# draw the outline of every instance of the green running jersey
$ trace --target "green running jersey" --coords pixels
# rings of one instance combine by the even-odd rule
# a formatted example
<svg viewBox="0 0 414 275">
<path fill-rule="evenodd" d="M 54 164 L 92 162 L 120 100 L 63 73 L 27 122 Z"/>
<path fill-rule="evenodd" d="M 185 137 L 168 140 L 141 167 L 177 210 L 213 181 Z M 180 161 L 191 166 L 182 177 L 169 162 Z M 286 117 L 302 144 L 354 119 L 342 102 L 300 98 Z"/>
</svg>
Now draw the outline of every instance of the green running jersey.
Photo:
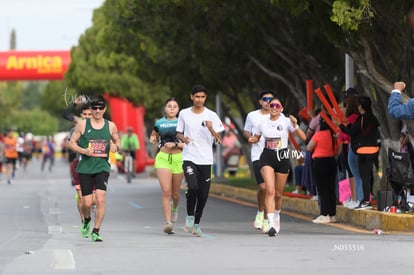
<svg viewBox="0 0 414 275">
<path fill-rule="evenodd" d="M 104 119 L 104 126 L 100 129 L 94 129 L 91 124 L 89 118 L 86 118 L 86 124 L 84 134 L 80 137 L 79 142 L 79 146 L 83 148 L 92 148 L 93 152 L 93 156 L 81 155 L 76 171 L 79 173 L 88 174 L 94 174 L 105 171 L 110 172 L 109 154 L 110 148 L 110 142 L 111 136 L 109 128 L 109 124 L 108 120 Z"/>
</svg>

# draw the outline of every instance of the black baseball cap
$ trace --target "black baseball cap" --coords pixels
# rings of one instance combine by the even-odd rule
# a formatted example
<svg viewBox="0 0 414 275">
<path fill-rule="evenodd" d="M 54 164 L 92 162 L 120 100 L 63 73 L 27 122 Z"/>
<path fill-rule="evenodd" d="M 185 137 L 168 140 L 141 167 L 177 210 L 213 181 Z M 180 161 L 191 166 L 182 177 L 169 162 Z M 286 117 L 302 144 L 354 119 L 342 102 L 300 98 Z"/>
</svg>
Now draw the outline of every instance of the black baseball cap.
<svg viewBox="0 0 414 275">
<path fill-rule="evenodd" d="M 90 103 L 90 106 L 106 106 L 106 101 L 102 95 L 97 95 L 93 97 Z"/>
</svg>

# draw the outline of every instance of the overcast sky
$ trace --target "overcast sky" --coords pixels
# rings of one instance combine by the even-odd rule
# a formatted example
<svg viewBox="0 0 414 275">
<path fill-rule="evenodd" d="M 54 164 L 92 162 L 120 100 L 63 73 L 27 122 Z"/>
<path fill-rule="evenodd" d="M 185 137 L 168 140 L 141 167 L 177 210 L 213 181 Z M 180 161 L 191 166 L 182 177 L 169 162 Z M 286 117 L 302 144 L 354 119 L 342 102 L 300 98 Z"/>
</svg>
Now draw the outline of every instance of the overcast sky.
<svg viewBox="0 0 414 275">
<path fill-rule="evenodd" d="M 73 46 L 78 45 L 78 39 L 92 23 L 93 10 L 101 6 L 105 0 L 0 0 L 0 51 L 6 51 L 10 49 L 10 32 L 15 28 L 17 35 L 17 50 L 69 50 Z"/>
</svg>

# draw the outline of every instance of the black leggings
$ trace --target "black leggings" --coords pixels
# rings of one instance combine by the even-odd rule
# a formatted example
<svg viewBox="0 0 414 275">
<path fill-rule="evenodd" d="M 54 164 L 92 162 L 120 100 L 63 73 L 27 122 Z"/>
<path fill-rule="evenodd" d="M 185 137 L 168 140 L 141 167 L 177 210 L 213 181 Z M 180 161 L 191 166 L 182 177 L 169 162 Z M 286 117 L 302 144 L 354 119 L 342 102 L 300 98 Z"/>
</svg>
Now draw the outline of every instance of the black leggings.
<svg viewBox="0 0 414 275">
<path fill-rule="evenodd" d="M 337 170 L 336 161 L 334 157 L 328 157 L 326 158 L 314 158 L 312 161 L 313 168 L 312 173 L 314 182 L 316 183 L 318 196 L 320 200 L 320 215 L 325 215 L 336 216 L 336 174 Z"/>
<path fill-rule="evenodd" d="M 211 180 L 211 165 L 197 165 L 190 161 L 184 161 L 183 164 L 184 175 L 186 180 L 188 189 L 186 194 L 187 202 L 187 216 L 195 216 L 194 224 L 199 224 L 201 219 L 202 214 L 208 198 L 210 188 Z"/>
<path fill-rule="evenodd" d="M 360 176 L 362 180 L 362 185 L 364 197 L 363 201 L 370 201 L 370 196 L 372 188 L 373 183 L 371 179 L 373 178 L 372 172 L 374 164 L 379 155 L 375 154 L 371 154 L 373 155 L 358 155 L 358 167 Z"/>
</svg>

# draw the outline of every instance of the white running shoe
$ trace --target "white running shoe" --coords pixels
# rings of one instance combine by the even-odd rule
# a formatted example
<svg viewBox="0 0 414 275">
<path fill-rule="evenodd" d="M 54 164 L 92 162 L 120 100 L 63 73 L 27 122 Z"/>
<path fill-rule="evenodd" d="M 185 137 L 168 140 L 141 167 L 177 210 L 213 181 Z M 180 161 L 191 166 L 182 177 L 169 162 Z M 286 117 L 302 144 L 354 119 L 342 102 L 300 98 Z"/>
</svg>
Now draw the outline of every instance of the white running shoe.
<svg viewBox="0 0 414 275">
<path fill-rule="evenodd" d="M 329 215 L 323 216 L 325 215 L 321 215 L 311 221 L 314 222 L 312 223 L 319 224 L 330 223 L 331 221 Z"/>
<path fill-rule="evenodd" d="M 342 203 L 344 207 L 347 207 L 347 205 L 350 205 L 348 204 L 352 202 L 352 198 L 351 197 Z"/>
<path fill-rule="evenodd" d="M 346 207 L 349 209 L 354 209 L 360 205 L 360 201 L 356 200 L 358 201 L 352 201 L 349 203 L 348 203 Z"/>
<path fill-rule="evenodd" d="M 274 228 L 275 228 L 277 235 L 280 231 L 280 215 L 275 215 L 274 220 Z"/>
</svg>

